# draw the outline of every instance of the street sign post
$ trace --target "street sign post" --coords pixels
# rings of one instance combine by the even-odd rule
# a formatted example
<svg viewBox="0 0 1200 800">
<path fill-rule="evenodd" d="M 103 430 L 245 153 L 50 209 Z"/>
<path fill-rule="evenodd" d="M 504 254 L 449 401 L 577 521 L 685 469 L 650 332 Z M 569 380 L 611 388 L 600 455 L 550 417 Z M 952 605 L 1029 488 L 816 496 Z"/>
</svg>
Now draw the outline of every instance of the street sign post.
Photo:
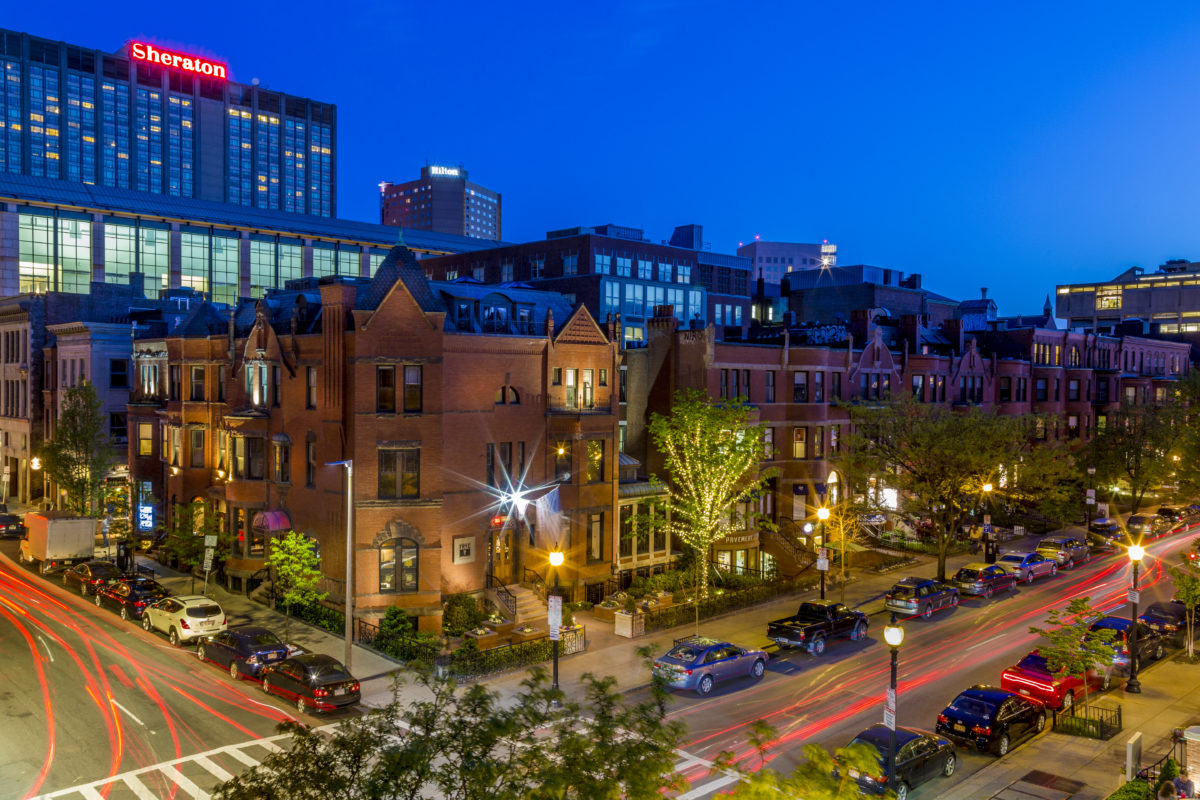
<svg viewBox="0 0 1200 800">
<path fill-rule="evenodd" d="M 887 728 L 894 731 L 896 728 L 895 713 L 894 711 L 885 709 L 884 714 L 884 723 Z"/>
<path fill-rule="evenodd" d="M 557 642 L 560 638 L 560 630 L 562 623 L 562 597 L 557 595 L 551 595 L 547 597 L 548 611 L 548 623 L 550 639 Z"/>
<path fill-rule="evenodd" d="M 210 550 L 216 547 L 218 538 L 216 534 L 209 534 L 204 537 L 205 541 L 204 542 L 205 547 Z"/>
<path fill-rule="evenodd" d="M 205 550 L 203 565 L 203 568 L 205 572 L 204 589 L 202 594 L 207 594 L 207 585 L 214 555 L 214 548 L 211 546 L 207 546 Z M 207 539 L 211 537 L 206 537 L 206 545 L 207 543 Z M 215 536 L 210 538 L 216 539 Z"/>
<path fill-rule="evenodd" d="M 896 690 L 889 687 L 887 691 L 886 705 L 886 709 L 894 713 L 896 708 Z"/>
<path fill-rule="evenodd" d="M 1135 604 L 1140 603 L 1140 591 L 1131 589 L 1128 592 L 1128 602 Z"/>
</svg>

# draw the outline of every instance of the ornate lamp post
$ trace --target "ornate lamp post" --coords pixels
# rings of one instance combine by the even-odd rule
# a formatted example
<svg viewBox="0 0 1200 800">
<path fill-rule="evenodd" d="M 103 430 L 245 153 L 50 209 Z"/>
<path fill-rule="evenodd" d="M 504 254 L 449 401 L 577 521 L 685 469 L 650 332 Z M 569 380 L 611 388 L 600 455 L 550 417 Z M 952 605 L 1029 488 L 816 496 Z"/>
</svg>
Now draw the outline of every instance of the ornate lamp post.
<svg viewBox="0 0 1200 800">
<path fill-rule="evenodd" d="M 987 530 L 987 525 L 981 530 L 981 536 L 984 547 L 984 558 L 985 562 L 991 564 L 996 562 L 996 554 L 993 540 Z M 990 497 L 994 487 L 992 483 L 986 482 L 981 487 L 984 494 L 984 505 L 990 508 Z"/>
<path fill-rule="evenodd" d="M 817 509 L 817 515 L 819 522 L 819 535 L 822 549 L 829 550 L 826 546 L 825 528 L 825 524 L 831 514 L 827 507 L 823 506 Z M 828 571 L 828 561 L 826 558 L 825 569 L 820 569 L 820 561 L 818 558 L 818 567 L 820 574 L 820 598 L 823 602 L 826 598 L 826 575 Z"/>
<path fill-rule="evenodd" d="M 1137 649 L 1138 639 L 1138 576 L 1140 564 L 1145 552 L 1142 546 L 1135 544 L 1128 547 L 1128 555 L 1132 564 L 1132 586 L 1129 597 L 1132 607 L 1130 632 L 1128 637 L 1130 657 L 1130 667 L 1129 676 L 1125 689 L 1127 693 L 1141 693 L 1141 688 L 1137 676 L 1139 661 Z"/>
<path fill-rule="evenodd" d="M 887 765 L 887 778 L 890 787 L 895 780 L 896 758 L 897 743 L 896 738 L 896 724 L 895 720 L 898 668 L 898 652 L 904 638 L 904 630 L 897 622 L 893 612 L 890 623 L 884 627 L 884 638 L 890 649 L 891 659 L 890 688 L 885 709 L 885 723 L 890 729 L 890 741 Z"/>
<path fill-rule="evenodd" d="M 552 690 L 558 691 L 559 687 L 559 631 L 553 630 L 554 624 L 561 624 L 561 614 L 558 621 L 550 619 L 553 661 Z M 564 563 L 564 555 L 556 545 L 555 550 L 549 553 L 548 559 L 554 573 L 552 592 L 553 596 L 558 597 L 560 589 L 558 568 Z"/>
</svg>

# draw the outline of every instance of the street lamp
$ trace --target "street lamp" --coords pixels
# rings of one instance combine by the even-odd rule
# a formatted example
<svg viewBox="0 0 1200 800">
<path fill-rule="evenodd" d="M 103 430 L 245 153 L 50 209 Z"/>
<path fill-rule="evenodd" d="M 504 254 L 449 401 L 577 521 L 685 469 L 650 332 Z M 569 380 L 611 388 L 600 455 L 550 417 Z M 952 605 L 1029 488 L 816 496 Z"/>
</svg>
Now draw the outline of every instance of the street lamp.
<svg viewBox="0 0 1200 800">
<path fill-rule="evenodd" d="M 1129 676 L 1125 689 L 1127 693 L 1141 693 L 1140 683 L 1137 678 L 1138 664 L 1138 654 L 1137 650 L 1138 636 L 1138 575 L 1140 564 L 1145 552 L 1142 546 L 1133 543 L 1128 549 L 1128 555 L 1132 563 L 1132 587 L 1129 598 L 1132 605 L 1131 614 L 1131 622 L 1129 638 L 1130 668 Z"/>
<path fill-rule="evenodd" d="M 897 622 L 894 612 L 889 624 L 884 627 L 884 639 L 890 648 L 891 658 L 890 689 L 885 707 L 885 723 L 890 729 L 889 737 L 890 741 L 886 777 L 888 781 L 894 781 L 896 772 L 896 752 L 897 748 L 895 719 L 898 669 L 898 652 L 904 638 L 904 630 Z"/>
<path fill-rule="evenodd" d="M 985 563 L 992 564 L 996 562 L 996 555 L 992 540 L 988 532 L 988 526 L 986 523 L 981 532 L 981 536 L 984 547 L 984 559 Z M 990 507 L 990 495 L 994 488 L 992 482 L 986 482 L 981 486 L 985 499 L 985 506 Z"/>
<path fill-rule="evenodd" d="M 344 653 L 344 664 L 348 672 L 352 672 L 353 616 L 353 568 L 354 564 L 353 491 L 354 487 L 353 470 L 353 459 L 334 462 L 327 462 L 325 466 L 343 466 L 346 471 L 346 545 L 345 588 Z"/>
<path fill-rule="evenodd" d="M 830 515 L 829 509 L 823 506 L 817 509 L 817 514 L 820 529 L 819 536 L 821 544 L 821 548 L 828 552 L 826 545 L 825 530 L 825 523 L 828 519 Z M 823 602 L 826 598 L 826 576 L 828 569 L 828 559 L 825 560 L 825 568 L 821 569 L 820 559 L 818 559 L 818 569 L 820 573 L 820 598 Z"/>
<path fill-rule="evenodd" d="M 1090 528 L 1092 506 L 1095 504 L 1094 489 L 1094 478 L 1096 470 L 1094 466 L 1087 467 L 1088 481 L 1088 492 L 1085 498 L 1085 540 Z"/>
<path fill-rule="evenodd" d="M 561 607 L 558 621 L 552 618 L 548 619 L 552 644 L 553 665 L 552 680 L 552 691 L 557 692 L 559 688 L 559 639 L 560 631 L 555 629 L 555 625 L 561 625 Z M 560 586 L 558 569 L 564 562 L 564 554 L 556 545 L 555 550 L 550 552 L 548 558 L 554 574 L 552 593 L 554 597 L 559 597 Z"/>
</svg>

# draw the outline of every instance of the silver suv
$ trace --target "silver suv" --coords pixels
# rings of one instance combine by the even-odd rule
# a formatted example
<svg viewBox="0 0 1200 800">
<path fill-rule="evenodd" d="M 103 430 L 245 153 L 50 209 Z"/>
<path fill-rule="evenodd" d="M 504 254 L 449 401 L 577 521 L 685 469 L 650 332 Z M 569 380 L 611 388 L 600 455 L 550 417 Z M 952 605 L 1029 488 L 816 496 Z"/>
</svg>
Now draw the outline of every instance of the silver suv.
<svg viewBox="0 0 1200 800">
<path fill-rule="evenodd" d="M 1090 556 L 1089 548 L 1085 540 L 1080 537 L 1064 535 L 1044 538 L 1038 544 L 1036 551 L 1048 559 L 1054 560 L 1062 569 L 1071 569 L 1077 564 L 1087 561 Z"/>
<path fill-rule="evenodd" d="M 227 629 L 227 616 L 219 605 L 208 597 L 196 595 L 163 598 L 145 609 L 142 616 L 142 627 L 149 632 L 160 631 L 166 633 L 172 645 L 178 646 Z"/>
</svg>

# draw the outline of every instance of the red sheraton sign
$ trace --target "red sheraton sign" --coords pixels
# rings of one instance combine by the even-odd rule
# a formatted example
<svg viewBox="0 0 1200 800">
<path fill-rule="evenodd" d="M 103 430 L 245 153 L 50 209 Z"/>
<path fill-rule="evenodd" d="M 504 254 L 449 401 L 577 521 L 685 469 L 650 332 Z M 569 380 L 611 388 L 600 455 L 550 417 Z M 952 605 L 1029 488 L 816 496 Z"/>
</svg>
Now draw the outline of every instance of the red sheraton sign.
<svg viewBox="0 0 1200 800">
<path fill-rule="evenodd" d="M 223 79 L 227 79 L 227 68 L 225 64 L 208 60 L 195 56 L 176 53 L 141 42 L 131 42 L 130 51 L 133 57 L 139 60 L 160 64 L 167 67 L 181 69 L 205 76 Z"/>
</svg>

